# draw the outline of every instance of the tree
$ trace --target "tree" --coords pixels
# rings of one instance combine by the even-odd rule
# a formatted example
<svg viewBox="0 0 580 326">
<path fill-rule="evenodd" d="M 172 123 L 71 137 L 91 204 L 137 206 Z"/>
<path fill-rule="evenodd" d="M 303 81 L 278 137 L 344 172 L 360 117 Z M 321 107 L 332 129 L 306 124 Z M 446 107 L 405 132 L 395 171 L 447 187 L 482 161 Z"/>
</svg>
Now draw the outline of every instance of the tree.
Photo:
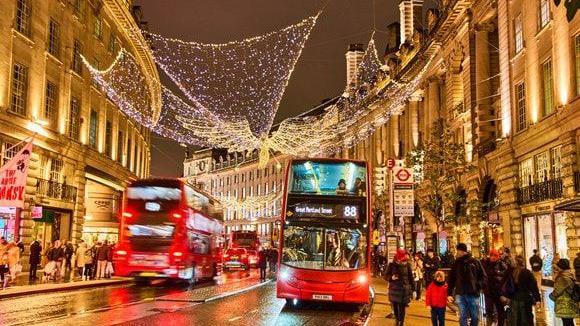
<svg viewBox="0 0 580 326">
<path fill-rule="evenodd" d="M 464 194 L 459 193 L 461 179 L 464 174 L 474 167 L 465 159 L 465 152 L 463 144 L 458 144 L 455 140 L 452 132 L 442 117 L 433 122 L 429 138 L 423 146 L 408 154 L 406 158 L 406 165 L 414 168 L 415 172 L 420 171 L 419 181 L 415 193 L 417 199 L 422 210 L 430 213 L 435 219 L 437 231 L 447 222 L 451 220 L 455 221 L 454 211 L 450 206 L 445 207 L 446 203 L 456 203 Z"/>
</svg>

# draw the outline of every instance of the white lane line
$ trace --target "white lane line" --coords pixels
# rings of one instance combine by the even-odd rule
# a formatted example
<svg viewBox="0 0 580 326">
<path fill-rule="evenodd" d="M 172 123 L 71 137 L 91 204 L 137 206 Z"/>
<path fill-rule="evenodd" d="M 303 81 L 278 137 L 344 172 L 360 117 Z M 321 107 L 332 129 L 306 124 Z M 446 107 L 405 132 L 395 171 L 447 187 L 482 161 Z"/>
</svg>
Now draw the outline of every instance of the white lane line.
<svg viewBox="0 0 580 326">
<path fill-rule="evenodd" d="M 241 293 L 246 292 L 265 285 L 269 284 L 273 280 L 267 280 L 269 281 L 259 283 L 252 286 L 233 291 L 229 292 L 206 299 L 204 302 L 208 302 L 212 301 L 231 296 Z"/>
<path fill-rule="evenodd" d="M 232 318 L 227 321 L 232 322 L 233 322 L 242 318 L 242 316 L 238 316 L 233 318 Z"/>
</svg>

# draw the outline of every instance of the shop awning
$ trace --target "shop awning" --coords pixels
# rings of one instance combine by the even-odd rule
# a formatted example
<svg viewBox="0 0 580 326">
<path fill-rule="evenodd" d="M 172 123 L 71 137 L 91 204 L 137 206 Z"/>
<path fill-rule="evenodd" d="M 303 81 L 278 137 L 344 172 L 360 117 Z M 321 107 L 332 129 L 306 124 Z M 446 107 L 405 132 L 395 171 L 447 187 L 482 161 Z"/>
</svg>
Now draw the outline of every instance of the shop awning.
<svg viewBox="0 0 580 326">
<path fill-rule="evenodd" d="M 554 210 L 561 211 L 580 212 L 580 197 L 576 197 L 578 198 L 571 199 L 560 203 L 554 206 Z"/>
</svg>

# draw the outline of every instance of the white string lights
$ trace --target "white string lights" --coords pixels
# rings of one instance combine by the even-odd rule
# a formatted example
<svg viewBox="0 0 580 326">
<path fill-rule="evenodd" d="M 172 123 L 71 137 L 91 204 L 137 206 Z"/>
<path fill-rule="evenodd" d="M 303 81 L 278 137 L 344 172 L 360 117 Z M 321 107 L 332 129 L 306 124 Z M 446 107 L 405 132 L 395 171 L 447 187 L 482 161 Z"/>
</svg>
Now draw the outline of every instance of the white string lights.
<svg viewBox="0 0 580 326">
<path fill-rule="evenodd" d="M 250 212 L 258 211 L 264 208 L 272 205 L 276 202 L 280 200 L 282 196 L 282 192 L 273 192 L 267 195 L 253 196 L 249 196 L 244 199 L 238 199 L 234 197 L 228 196 L 221 196 L 217 197 L 217 198 L 223 206 L 234 211 L 239 211 L 244 210 Z"/>
<path fill-rule="evenodd" d="M 283 94 L 295 65 L 318 17 L 318 15 L 308 18 L 296 24 L 268 34 L 243 40 L 221 44 L 204 44 L 167 38 L 149 32 L 154 57 L 156 62 L 194 105 L 204 108 L 223 121 L 228 122 L 246 120 L 251 131 L 256 137 L 262 137 L 269 132 Z"/>
</svg>

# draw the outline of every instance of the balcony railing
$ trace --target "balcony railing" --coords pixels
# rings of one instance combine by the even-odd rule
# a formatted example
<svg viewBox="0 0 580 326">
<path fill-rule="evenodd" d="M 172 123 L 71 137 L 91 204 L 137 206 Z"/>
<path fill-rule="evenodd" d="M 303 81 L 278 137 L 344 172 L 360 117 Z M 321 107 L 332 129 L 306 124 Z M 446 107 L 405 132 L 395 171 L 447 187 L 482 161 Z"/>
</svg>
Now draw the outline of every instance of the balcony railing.
<svg viewBox="0 0 580 326">
<path fill-rule="evenodd" d="M 535 203 L 551 199 L 555 199 L 563 197 L 563 188 L 562 179 L 558 178 L 559 179 L 555 179 L 544 181 L 544 182 L 517 189 L 517 196 L 518 204 L 522 205 L 531 203 Z"/>
<path fill-rule="evenodd" d="M 492 152 L 496 149 L 496 142 L 495 140 L 491 140 L 482 144 L 477 147 L 477 153 L 480 158 L 481 158 L 488 154 Z"/>
<path fill-rule="evenodd" d="M 37 182 L 36 189 L 37 195 L 45 196 L 49 198 L 72 202 L 76 201 L 77 188 L 63 183 L 48 180 L 38 179 Z"/>
<path fill-rule="evenodd" d="M 580 192 L 580 171 L 575 171 L 574 174 L 574 188 L 576 193 Z"/>
</svg>

